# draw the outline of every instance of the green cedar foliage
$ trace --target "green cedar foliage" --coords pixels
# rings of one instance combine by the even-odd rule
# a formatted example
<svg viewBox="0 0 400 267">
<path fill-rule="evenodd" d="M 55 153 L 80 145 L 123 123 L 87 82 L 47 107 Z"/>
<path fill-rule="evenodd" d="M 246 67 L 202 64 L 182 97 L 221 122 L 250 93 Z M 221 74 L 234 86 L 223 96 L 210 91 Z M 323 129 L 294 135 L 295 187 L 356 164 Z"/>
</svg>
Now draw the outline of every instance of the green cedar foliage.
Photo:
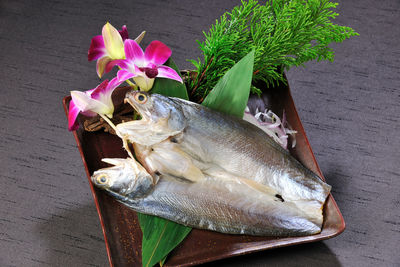
<svg viewBox="0 0 400 267">
<path fill-rule="evenodd" d="M 334 51 L 327 46 L 333 42 L 341 42 L 352 36 L 358 35 L 354 30 L 348 27 L 336 25 L 331 22 L 338 14 L 332 11 L 338 5 L 327 0 L 270 0 L 264 5 L 255 0 L 242 1 L 242 5 L 236 7 L 230 12 L 226 12 L 210 29 L 208 33 L 204 32 L 205 42 L 198 42 L 205 59 L 192 60 L 197 76 L 188 77 L 188 91 L 192 100 L 201 102 L 224 74 L 228 70 L 237 62 L 252 50 L 255 49 L 255 55 L 253 79 L 253 84 L 261 80 L 268 84 L 273 84 L 280 81 L 284 81 L 283 72 L 293 66 L 298 66 L 310 60 L 325 60 L 334 61 Z M 252 85 L 252 93 L 260 93 L 260 90 Z"/>
</svg>

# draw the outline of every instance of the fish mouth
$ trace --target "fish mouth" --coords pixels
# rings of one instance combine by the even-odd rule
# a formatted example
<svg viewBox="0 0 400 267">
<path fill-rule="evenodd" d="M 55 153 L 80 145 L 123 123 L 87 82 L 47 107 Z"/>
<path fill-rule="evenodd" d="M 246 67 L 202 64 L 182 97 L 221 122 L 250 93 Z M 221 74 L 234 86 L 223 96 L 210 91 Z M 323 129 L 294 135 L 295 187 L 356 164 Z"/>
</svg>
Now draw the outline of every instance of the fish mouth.
<svg viewBox="0 0 400 267">
<path fill-rule="evenodd" d="M 131 100 L 127 97 L 125 97 L 124 100 L 124 104 L 128 104 L 127 103 L 131 105 L 136 111 L 140 113 L 138 110 L 138 109 Z"/>
<path fill-rule="evenodd" d="M 127 104 L 128 103 L 141 117 L 140 121 L 141 120 L 147 120 L 146 117 L 145 115 L 144 117 L 144 114 L 139 108 L 134 101 L 132 101 L 129 97 L 125 97 L 124 100 L 124 104 Z"/>
<path fill-rule="evenodd" d="M 127 203 L 128 204 L 134 202 L 134 201 L 129 198 L 125 195 L 118 192 L 116 192 L 108 188 L 104 188 L 105 191 L 112 196 L 118 201 L 123 203 Z"/>
</svg>

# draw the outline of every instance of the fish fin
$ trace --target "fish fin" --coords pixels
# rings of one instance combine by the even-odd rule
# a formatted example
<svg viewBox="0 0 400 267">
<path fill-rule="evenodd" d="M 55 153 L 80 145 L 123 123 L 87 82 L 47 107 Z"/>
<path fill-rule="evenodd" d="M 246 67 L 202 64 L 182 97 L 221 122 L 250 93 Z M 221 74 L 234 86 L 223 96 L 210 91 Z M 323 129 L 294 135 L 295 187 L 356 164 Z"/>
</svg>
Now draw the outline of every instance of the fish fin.
<svg viewBox="0 0 400 267">
<path fill-rule="evenodd" d="M 201 170 L 196 167 L 196 166 L 192 164 L 191 163 L 183 174 L 182 172 L 182 175 L 184 178 L 193 182 L 198 182 L 204 179 L 205 178 L 204 175 Z"/>
<path fill-rule="evenodd" d="M 204 175 L 200 169 L 195 166 L 189 158 L 186 158 L 179 153 L 171 150 L 168 155 L 163 154 L 153 153 L 148 157 L 147 157 L 146 161 L 153 169 L 158 171 L 162 174 L 167 174 L 183 178 L 192 182 L 197 182 L 204 179 Z"/>
<path fill-rule="evenodd" d="M 204 179 L 204 175 L 202 171 L 194 164 L 192 158 L 180 149 L 175 143 L 168 141 L 157 144 L 151 147 L 149 153 L 145 156 L 145 160 L 146 164 L 150 167 L 150 169 L 159 171 L 162 174 L 167 174 L 178 177 L 188 180 L 192 182 L 197 182 Z"/>
<path fill-rule="evenodd" d="M 323 221 L 323 204 L 325 204 L 319 201 L 315 200 L 294 200 L 296 201 L 291 201 L 299 208 L 297 209 L 301 210 L 308 216 L 309 220 L 320 226 L 322 225 Z"/>
<path fill-rule="evenodd" d="M 155 123 L 149 123 L 149 121 L 141 120 L 137 120 L 120 123 L 116 125 L 117 131 L 118 136 L 124 140 L 130 141 L 132 143 L 136 143 L 147 146 L 151 146 L 155 144 L 159 143 L 169 138 L 170 136 L 178 134 L 181 131 L 171 131 L 168 127 L 168 118 L 161 118 Z"/>
<path fill-rule="evenodd" d="M 221 179 L 223 181 L 235 181 L 248 187 L 259 192 L 266 194 L 270 196 L 276 201 L 284 202 L 285 201 L 281 194 L 277 191 L 274 189 L 266 185 L 261 184 L 253 180 L 247 178 L 241 177 L 235 176 L 237 175 L 232 174 L 225 170 L 219 167 L 214 165 L 215 166 L 210 166 L 205 170 L 206 175 L 209 175 L 217 179 Z"/>
</svg>

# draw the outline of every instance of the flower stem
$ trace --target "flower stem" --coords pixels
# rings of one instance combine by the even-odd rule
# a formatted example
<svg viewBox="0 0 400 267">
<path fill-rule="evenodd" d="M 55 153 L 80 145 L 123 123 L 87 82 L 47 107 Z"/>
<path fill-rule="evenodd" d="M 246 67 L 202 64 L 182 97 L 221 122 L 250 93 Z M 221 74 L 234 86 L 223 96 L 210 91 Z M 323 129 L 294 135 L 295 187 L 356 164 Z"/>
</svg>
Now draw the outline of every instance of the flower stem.
<svg viewBox="0 0 400 267">
<path fill-rule="evenodd" d="M 128 79 L 124 82 L 127 82 L 135 91 L 137 89 L 137 85 L 133 83 Z"/>
<path fill-rule="evenodd" d="M 105 120 L 114 130 L 118 135 L 118 131 L 116 127 L 112 121 L 106 116 L 103 114 L 99 114 L 103 120 Z"/>
<path fill-rule="evenodd" d="M 127 138 L 123 137 L 114 124 L 108 117 L 103 114 L 99 114 L 103 120 L 104 120 L 113 128 L 117 135 L 118 136 L 122 139 L 124 148 L 127 152 L 129 156 L 133 159 L 135 159 L 129 147 L 128 141 Z"/>
</svg>

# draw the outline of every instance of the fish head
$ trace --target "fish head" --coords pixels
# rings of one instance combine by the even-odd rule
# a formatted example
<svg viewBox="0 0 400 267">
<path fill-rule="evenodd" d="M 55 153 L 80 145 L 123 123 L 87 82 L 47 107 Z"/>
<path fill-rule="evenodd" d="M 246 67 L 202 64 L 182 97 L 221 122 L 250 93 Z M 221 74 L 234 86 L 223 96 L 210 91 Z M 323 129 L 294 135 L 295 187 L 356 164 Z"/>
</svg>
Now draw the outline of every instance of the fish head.
<svg viewBox="0 0 400 267">
<path fill-rule="evenodd" d="M 123 197 L 136 198 L 146 195 L 154 185 L 152 176 L 138 163 L 133 159 L 129 158 L 125 159 L 115 158 L 105 158 L 101 160 L 114 166 L 103 168 L 95 171 L 91 177 L 92 182 L 98 187 L 107 191 L 118 198 L 125 198 Z"/>
<path fill-rule="evenodd" d="M 156 115 L 156 110 L 154 106 L 153 99 L 150 94 L 146 93 L 148 92 L 137 91 L 132 90 L 127 92 L 124 101 L 125 103 L 129 103 L 141 116 L 142 120 L 149 121 L 151 120 L 154 115 Z M 151 115 L 154 114 L 153 116 Z"/>
<path fill-rule="evenodd" d="M 141 116 L 141 120 L 135 120 L 121 123 L 116 126 L 120 136 L 123 138 L 127 137 L 131 142 L 149 146 L 164 141 L 169 137 L 180 133 L 183 131 L 187 124 L 185 116 L 181 107 L 178 102 L 171 98 L 157 94 L 151 94 L 144 92 L 131 90 L 126 93 L 124 102 L 130 104 Z"/>
<path fill-rule="evenodd" d="M 171 121 L 185 121 L 183 113 L 180 106 L 175 102 L 171 98 L 157 94 L 150 94 L 146 92 L 132 90 L 127 92 L 124 101 L 128 103 L 141 115 L 142 119 L 147 121 L 156 123 L 158 121 L 163 119 L 167 119 Z"/>
</svg>

